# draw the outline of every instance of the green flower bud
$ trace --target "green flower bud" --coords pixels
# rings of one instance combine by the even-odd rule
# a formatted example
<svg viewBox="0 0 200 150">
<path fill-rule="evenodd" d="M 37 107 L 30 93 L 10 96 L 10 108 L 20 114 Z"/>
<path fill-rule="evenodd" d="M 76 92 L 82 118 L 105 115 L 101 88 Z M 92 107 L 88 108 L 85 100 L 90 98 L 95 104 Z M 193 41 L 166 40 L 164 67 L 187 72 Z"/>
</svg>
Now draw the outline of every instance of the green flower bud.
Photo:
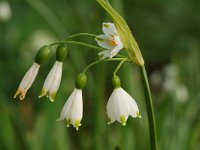
<svg viewBox="0 0 200 150">
<path fill-rule="evenodd" d="M 56 53 L 56 60 L 63 62 L 67 54 L 67 48 L 63 43 L 61 46 L 60 44 L 57 48 Z"/>
<path fill-rule="evenodd" d="M 115 89 L 121 87 L 121 82 L 119 77 L 117 76 L 113 76 L 112 79 L 113 88 Z"/>
<path fill-rule="evenodd" d="M 85 87 L 87 80 L 87 76 L 85 74 L 81 73 L 77 75 L 75 85 L 77 89 L 83 89 Z"/>
<path fill-rule="evenodd" d="M 36 55 L 35 60 L 35 62 L 39 64 L 40 65 L 49 59 L 52 53 L 52 50 L 50 46 L 46 45 L 44 45 L 44 46 L 40 48 Z"/>
</svg>

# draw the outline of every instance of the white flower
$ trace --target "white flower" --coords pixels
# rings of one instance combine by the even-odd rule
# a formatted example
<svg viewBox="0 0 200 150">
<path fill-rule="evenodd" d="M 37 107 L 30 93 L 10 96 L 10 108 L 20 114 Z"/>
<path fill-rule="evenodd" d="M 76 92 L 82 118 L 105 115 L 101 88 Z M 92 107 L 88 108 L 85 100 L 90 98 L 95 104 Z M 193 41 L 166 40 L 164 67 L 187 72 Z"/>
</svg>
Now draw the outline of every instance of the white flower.
<svg viewBox="0 0 200 150">
<path fill-rule="evenodd" d="M 111 58 L 115 56 L 123 47 L 123 45 L 121 41 L 118 33 L 116 29 L 114 24 L 112 23 L 103 23 L 103 25 L 102 29 L 104 33 L 104 35 L 100 35 L 95 38 L 96 42 L 97 40 L 98 45 L 106 49 L 107 49 L 107 50 L 99 52 L 100 58 L 102 59 L 109 58 L 107 57 Z"/>
<path fill-rule="evenodd" d="M 72 124 L 76 129 L 77 131 L 80 125 L 81 127 L 81 122 L 80 124 L 82 117 L 83 113 L 83 109 L 82 94 L 82 90 L 80 89 L 76 89 L 76 87 L 66 102 L 63 108 L 62 109 L 60 116 L 60 118 L 56 120 L 58 121 L 66 119 L 67 121 L 67 127 L 71 126 L 69 125 Z"/>
<path fill-rule="evenodd" d="M 11 18 L 12 14 L 11 10 L 10 5 L 7 1 L 1 1 L 0 4 L 0 21 L 7 21 Z"/>
<path fill-rule="evenodd" d="M 14 97 L 15 98 L 19 95 L 20 100 L 23 100 L 25 97 L 26 93 L 31 86 L 35 79 L 40 67 L 40 65 L 34 62 L 30 69 L 27 72 L 23 78 L 20 84 L 18 89 L 15 94 Z"/>
<path fill-rule="evenodd" d="M 138 117 L 141 118 L 138 107 L 134 99 L 124 90 L 120 87 L 119 88 L 115 88 L 108 101 L 106 109 L 107 109 L 107 113 L 109 121 L 108 120 L 108 124 L 112 123 L 116 120 L 121 123 L 123 124 L 121 125 L 126 125 L 126 122 L 129 116 L 129 115 L 133 117 L 134 118 Z"/>
<path fill-rule="evenodd" d="M 178 101 L 183 103 L 187 101 L 189 96 L 188 90 L 186 86 L 183 84 L 178 85 L 175 89 L 175 94 L 176 98 Z"/>
<path fill-rule="evenodd" d="M 45 96 L 45 95 L 50 98 L 51 102 L 53 102 L 55 98 L 56 94 L 60 84 L 62 73 L 62 67 L 63 63 L 58 61 L 56 61 L 54 65 L 47 76 L 47 77 L 44 83 L 41 94 L 40 93 L 39 98 Z"/>
</svg>

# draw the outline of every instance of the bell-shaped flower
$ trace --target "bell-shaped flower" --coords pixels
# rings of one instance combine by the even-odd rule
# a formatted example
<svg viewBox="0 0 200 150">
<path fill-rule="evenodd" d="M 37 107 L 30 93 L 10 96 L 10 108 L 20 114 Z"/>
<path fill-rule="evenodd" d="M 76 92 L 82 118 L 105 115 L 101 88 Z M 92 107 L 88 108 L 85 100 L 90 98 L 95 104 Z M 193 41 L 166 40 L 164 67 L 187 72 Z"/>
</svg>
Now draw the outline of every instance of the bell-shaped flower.
<svg viewBox="0 0 200 150">
<path fill-rule="evenodd" d="M 85 86 L 87 81 L 87 76 L 83 73 L 81 73 L 77 75 L 75 84 L 75 88 L 74 90 L 69 97 L 64 106 L 62 109 L 59 119 L 56 120 L 58 121 L 66 119 L 67 121 L 67 127 L 69 127 L 71 123 L 78 131 L 79 126 L 81 126 L 81 121 L 83 114 L 83 105 L 82 90 Z"/>
<path fill-rule="evenodd" d="M 99 52 L 100 59 L 111 58 L 115 56 L 123 47 L 123 45 L 121 41 L 118 33 L 116 29 L 114 24 L 112 23 L 103 23 L 102 29 L 104 34 L 98 36 L 94 39 L 97 41 L 98 45 L 106 49 L 106 50 Z"/>
<path fill-rule="evenodd" d="M 63 63 L 59 61 L 56 61 L 54 65 L 47 76 L 47 79 L 46 77 L 40 96 L 39 94 L 39 98 L 45 96 L 49 97 L 51 102 L 54 102 L 55 97 L 58 89 L 60 85 L 62 74 L 62 69 Z"/>
<path fill-rule="evenodd" d="M 76 129 L 77 131 L 80 125 L 81 127 L 81 122 L 80 124 L 83 114 L 83 107 L 82 94 L 82 90 L 80 89 L 75 88 L 66 102 L 63 108 L 62 109 L 60 116 L 60 118 L 56 120 L 58 121 L 67 119 L 65 120 L 67 120 L 67 127 L 71 126 L 69 125 L 72 124 Z"/>
<path fill-rule="evenodd" d="M 123 124 L 121 125 L 126 125 L 126 122 L 130 114 L 133 118 L 140 117 L 138 118 L 142 117 L 140 116 L 138 107 L 135 101 L 126 91 L 121 88 L 115 88 L 108 101 L 106 109 L 107 109 L 108 121 L 109 124 L 114 122 L 116 120 L 121 123 Z"/>
<path fill-rule="evenodd" d="M 34 62 L 30 69 L 27 72 L 23 78 L 18 88 L 18 89 L 15 94 L 14 97 L 15 98 L 19 95 L 20 100 L 23 100 L 24 99 L 27 92 L 29 88 L 30 88 L 34 81 L 38 73 L 40 66 L 38 63 Z"/>
<path fill-rule="evenodd" d="M 106 107 L 108 118 L 108 124 L 112 123 L 116 120 L 121 123 L 123 124 L 121 125 L 126 125 L 126 122 L 130 114 L 133 118 L 139 117 L 137 118 L 141 118 L 137 104 L 133 98 L 123 89 L 122 90 L 120 80 L 118 76 L 114 76 L 112 80 L 114 88 L 114 90 L 109 99 Z"/>
</svg>

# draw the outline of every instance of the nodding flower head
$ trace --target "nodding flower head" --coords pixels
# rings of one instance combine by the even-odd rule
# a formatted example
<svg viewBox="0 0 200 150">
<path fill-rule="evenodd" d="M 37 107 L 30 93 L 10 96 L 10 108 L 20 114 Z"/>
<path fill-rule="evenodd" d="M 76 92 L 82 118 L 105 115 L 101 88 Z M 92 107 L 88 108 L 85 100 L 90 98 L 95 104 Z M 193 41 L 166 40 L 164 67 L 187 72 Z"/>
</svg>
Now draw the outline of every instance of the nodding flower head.
<svg viewBox="0 0 200 150">
<path fill-rule="evenodd" d="M 45 96 L 49 97 L 51 102 L 54 102 L 55 97 L 58 89 L 60 85 L 62 73 L 62 69 L 63 63 L 58 61 L 57 60 L 47 76 L 47 79 L 46 77 L 40 96 L 39 94 L 39 98 Z"/>
<path fill-rule="evenodd" d="M 82 90 L 80 89 L 76 89 L 76 87 L 69 97 L 64 106 L 62 109 L 59 119 L 56 120 L 59 121 L 66 119 L 67 121 L 67 127 L 71 126 L 69 125 L 72 124 L 76 129 L 77 131 L 80 125 L 81 127 L 81 121 L 83 113 L 83 109 L 82 94 Z"/>
<path fill-rule="evenodd" d="M 67 127 L 69 127 L 71 123 L 78 131 L 79 126 L 81 126 L 81 121 L 83 114 L 83 105 L 82 90 L 85 86 L 87 81 L 87 76 L 85 74 L 81 73 L 82 74 L 78 74 L 77 76 L 75 85 L 76 87 L 71 94 L 65 104 L 63 108 L 62 109 L 59 119 L 56 120 L 58 121 L 66 119 L 67 121 Z"/>
<path fill-rule="evenodd" d="M 14 97 L 15 98 L 19 95 L 20 100 L 23 100 L 24 99 L 27 92 L 29 88 L 30 88 L 34 81 L 38 73 L 40 66 L 40 65 L 35 62 L 34 62 L 30 69 L 27 72 L 24 76 L 18 88 L 18 89 L 15 94 Z"/>
<path fill-rule="evenodd" d="M 114 90 L 109 99 L 106 107 L 108 118 L 108 124 L 112 123 L 116 120 L 121 123 L 123 124 L 121 125 L 126 125 L 126 122 L 130 114 L 133 118 L 137 118 L 135 117 L 141 118 L 137 104 L 133 98 L 123 89 L 122 90 L 120 80 L 118 76 L 114 76 L 112 81 L 113 81 Z"/>
</svg>

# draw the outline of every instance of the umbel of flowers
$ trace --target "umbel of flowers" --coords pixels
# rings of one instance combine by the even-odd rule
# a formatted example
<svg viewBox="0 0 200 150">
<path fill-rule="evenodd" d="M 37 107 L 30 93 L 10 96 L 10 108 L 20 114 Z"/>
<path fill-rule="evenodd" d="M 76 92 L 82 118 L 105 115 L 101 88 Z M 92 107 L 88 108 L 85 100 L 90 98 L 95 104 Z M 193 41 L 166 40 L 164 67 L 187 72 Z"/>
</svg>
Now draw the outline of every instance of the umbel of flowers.
<svg viewBox="0 0 200 150">
<path fill-rule="evenodd" d="M 85 86 L 87 81 L 86 71 L 91 67 L 98 63 L 106 61 L 120 61 L 120 62 L 113 74 L 112 83 L 114 89 L 107 103 L 106 111 L 108 118 L 108 124 L 113 123 L 115 120 L 123 124 L 121 125 L 126 125 L 126 122 L 129 116 L 136 118 L 136 117 L 140 118 L 139 110 L 136 102 L 121 86 L 120 78 L 116 74 L 124 62 L 129 62 L 129 59 L 125 57 L 119 57 L 113 58 L 119 52 L 124 48 L 114 24 L 112 23 L 103 23 L 102 26 L 103 34 L 96 36 L 95 40 L 96 40 L 98 45 L 103 48 L 101 52 L 97 53 L 100 55 L 100 59 L 92 63 L 87 66 L 82 73 L 78 74 L 76 80 L 74 89 L 67 100 L 62 109 L 59 119 L 56 121 L 67 120 L 67 126 L 68 128 L 71 124 L 78 130 L 81 125 L 81 121 L 83 116 L 83 103 L 82 90 Z M 62 73 L 63 62 L 67 54 L 67 47 L 62 43 L 67 43 L 67 41 L 55 42 L 59 45 L 56 50 L 56 59 L 55 63 L 45 79 L 42 90 L 38 98 L 45 96 L 49 98 L 51 102 L 54 102 L 55 97 L 60 85 Z M 32 66 L 24 76 L 14 97 L 15 98 L 19 95 L 20 100 L 24 100 L 26 93 L 31 86 L 36 77 L 39 70 L 40 65 L 47 61 L 52 54 L 53 49 L 52 48 L 55 44 L 55 43 L 47 46 L 43 46 L 38 52 L 36 56 L 35 61 Z"/>
<path fill-rule="evenodd" d="M 102 29 L 104 34 L 98 35 L 91 34 L 87 33 L 82 33 L 69 36 L 64 40 L 53 43 L 40 49 L 32 66 L 24 76 L 14 97 L 15 98 L 19 95 L 20 100 L 24 100 L 26 93 L 31 86 L 36 77 L 39 70 L 40 66 L 43 62 L 47 61 L 50 56 L 52 51 L 51 47 L 55 45 L 68 44 L 72 44 L 84 46 L 101 51 L 99 52 L 100 60 L 97 60 L 86 66 L 82 74 L 78 75 L 76 82 L 76 86 L 74 90 L 71 95 L 70 95 L 61 112 L 60 118 L 57 120 L 67 120 L 67 127 L 71 124 L 78 130 L 82 117 L 82 90 L 86 83 L 86 76 L 85 74 L 88 69 L 98 63 L 110 61 L 120 61 L 120 62 L 113 74 L 113 82 L 114 90 L 110 97 L 106 108 L 109 121 L 108 123 L 112 123 L 116 120 L 124 125 L 125 125 L 129 115 L 135 118 L 140 116 L 138 107 L 134 99 L 125 91 L 121 87 L 120 78 L 115 75 L 124 62 L 128 62 L 131 64 L 135 64 L 139 65 L 141 73 L 142 83 L 143 83 L 148 116 L 150 137 L 151 141 L 151 150 L 157 150 L 157 137 L 156 128 L 153 105 L 150 89 L 142 55 L 138 45 L 132 34 L 130 29 L 126 22 L 114 8 L 109 4 L 108 0 L 96 0 L 105 10 L 111 17 L 114 23 L 103 23 Z M 56 62 L 47 76 L 43 86 L 42 91 L 39 97 L 46 96 L 50 98 L 51 102 L 54 102 L 55 97 L 60 84 L 62 73 L 62 69 L 63 61 L 66 55 L 67 51 L 65 47 L 58 46 L 56 53 Z M 78 36 L 84 36 L 82 35 L 94 37 L 100 47 L 86 43 L 78 41 L 70 40 Z M 128 54 L 128 57 L 117 54 L 124 48 Z M 83 86 L 80 84 L 82 79 L 84 79 Z"/>
<path fill-rule="evenodd" d="M 82 73 L 77 75 L 74 89 L 68 98 L 62 109 L 59 119 L 56 121 L 67 120 L 67 127 L 72 125 L 78 130 L 81 125 L 81 121 L 83 116 L 83 103 L 82 90 L 85 86 L 87 81 L 86 73 L 88 69 L 98 63 L 109 61 L 120 61 L 120 62 L 113 74 L 112 83 L 114 89 L 107 103 L 106 111 L 108 118 L 108 124 L 113 123 L 115 120 L 123 124 L 121 125 L 126 125 L 126 122 L 129 116 L 136 118 L 136 117 L 140 118 L 139 110 L 136 102 L 121 86 L 120 78 L 116 74 L 124 62 L 129 62 L 129 58 L 120 56 L 113 58 L 123 49 L 123 45 L 121 41 L 118 33 L 113 23 L 103 23 L 102 26 L 103 34 L 94 37 L 96 41 L 99 46 L 103 48 L 101 52 L 99 52 L 100 59 L 86 66 Z M 49 98 L 51 102 L 54 102 L 55 97 L 60 85 L 62 73 L 63 62 L 67 54 L 67 48 L 63 44 L 69 41 L 60 41 L 62 42 L 57 42 L 50 45 L 43 46 L 38 52 L 36 56 L 35 61 L 32 66 L 24 76 L 14 97 L 15 98 L 19 95 L 20 100 L 24 100 L 26 93 L 31 86 L 36 77 L 39 70 L 40 65 L 47 61 L 52 54 L 52 46 L 57 44 L 59 45 L 56 50 L 56 60 L 52 68 L 49 72 L 44 82 L 39 98 L 45 96 Z M 84 43 L 82 45 L 86 45 Z"/>
</svg>

